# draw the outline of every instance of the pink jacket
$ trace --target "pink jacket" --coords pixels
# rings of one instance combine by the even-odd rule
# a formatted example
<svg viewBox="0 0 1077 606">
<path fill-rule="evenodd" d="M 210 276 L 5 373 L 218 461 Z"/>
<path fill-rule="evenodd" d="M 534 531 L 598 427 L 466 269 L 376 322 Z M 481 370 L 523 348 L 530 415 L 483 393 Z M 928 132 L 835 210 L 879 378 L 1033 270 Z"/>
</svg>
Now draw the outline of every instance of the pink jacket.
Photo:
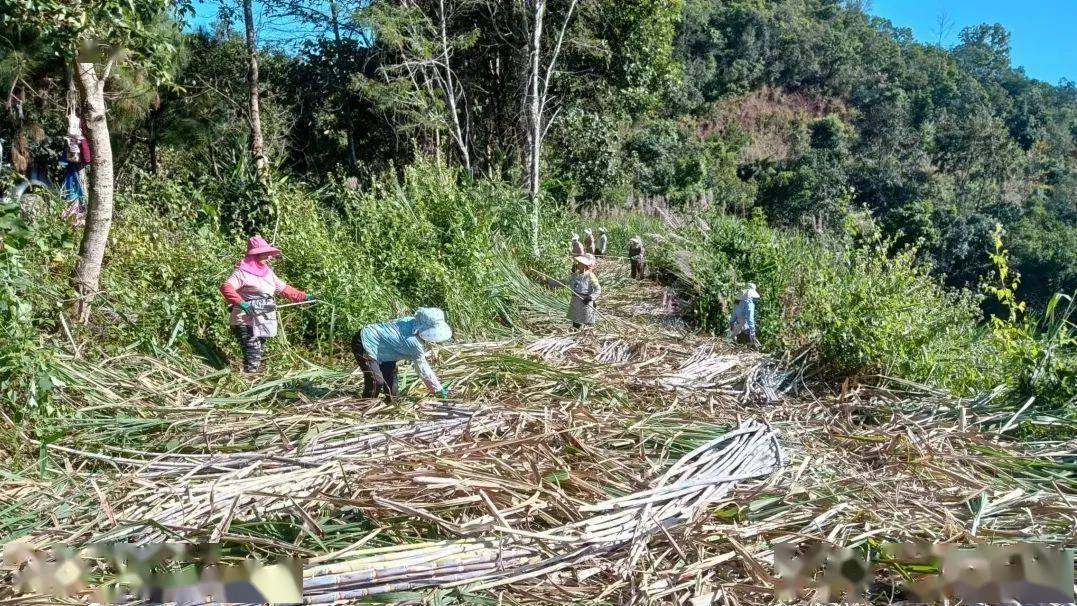
<svg viewBox="0 0 1077 606">
<path fill-rule="evenodd" d="M 249 316 L 237 306 L 249 297 L 282 295 L 295 303 L 306 300 L 307 294 L 292 287 L 279 279 L 271 269 L 263 276 L 258 276 L 237 267 L 232 274 L 220 287 L 220 291 L 227 302 L 232 305 L 231 316 L 231 326 L 248 326 L 251 322 Z"/>
</svg>

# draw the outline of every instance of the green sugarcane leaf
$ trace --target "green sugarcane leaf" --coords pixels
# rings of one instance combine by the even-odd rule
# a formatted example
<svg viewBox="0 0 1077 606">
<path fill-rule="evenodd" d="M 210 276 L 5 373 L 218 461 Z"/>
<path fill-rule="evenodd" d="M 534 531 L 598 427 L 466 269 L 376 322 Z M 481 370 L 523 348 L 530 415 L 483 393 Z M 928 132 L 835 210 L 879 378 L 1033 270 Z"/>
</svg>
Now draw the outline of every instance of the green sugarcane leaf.
<svg viewBox="0 0 1077 606">
<path fill-rule="evenodd" d="M 566 469 L 559 469 L 543 477 L 544 481 L 552 483 L 558 483 L 566 481 L 570 478 L 570 472 Z"/>
</svg>

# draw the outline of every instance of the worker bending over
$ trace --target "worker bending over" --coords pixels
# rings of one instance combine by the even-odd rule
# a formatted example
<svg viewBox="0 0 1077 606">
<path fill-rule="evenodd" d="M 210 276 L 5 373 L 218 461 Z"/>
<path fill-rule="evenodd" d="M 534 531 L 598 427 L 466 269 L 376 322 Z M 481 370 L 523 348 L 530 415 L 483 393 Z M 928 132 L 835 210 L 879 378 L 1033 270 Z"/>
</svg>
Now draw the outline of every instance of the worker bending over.
<svg viewBox="0 0 1077 606">
<path fill-rule="evenodd" d="M 447 389 L 441 384 L 427 360 L 426 346 L 445 342 L 451 338 L 452 330 L 446 321 L 444 312 L 438 308 L 417 308 L 414 316 L 401 318 L 387 322 L 367 325 L 354 335 L 352 342 L 352 351 L 364 377 L 363 398 L 377 397 L 383 391 L 391 397 L 397 396 L 397 361 L 410 360 L 414 365 L 419 376 L 430 392 L 443 398 L 447 397 Z"/>
<path fill-rule="evenodd" d="M 748 344 L 757 349 L 760 345 L 756 335 L 755 303 L 760 297 L 754 283 L 749 283 L 746 288 L 737 295 L 734 310 L 730 322 L 730 332 L 735 341 Z"/>
<path fill-rule="evenodd" d="M 249 239 L 246 254 L 229 278 L 220 287 L 220 291 L 231 308 L 231 329 L 241 346 L 244 357 L 244 372 L 254 373 L 259 371 L 263 360 L 266 341 L 277 334 L 277 314 L 274 296 L 280 294 L 293 302 L 312 301 L 313 297 L 288 285 L 279 279 L 269 265 L 270 260 L 281 255 L 281 251 L 258 235 Z"/>
</svg>

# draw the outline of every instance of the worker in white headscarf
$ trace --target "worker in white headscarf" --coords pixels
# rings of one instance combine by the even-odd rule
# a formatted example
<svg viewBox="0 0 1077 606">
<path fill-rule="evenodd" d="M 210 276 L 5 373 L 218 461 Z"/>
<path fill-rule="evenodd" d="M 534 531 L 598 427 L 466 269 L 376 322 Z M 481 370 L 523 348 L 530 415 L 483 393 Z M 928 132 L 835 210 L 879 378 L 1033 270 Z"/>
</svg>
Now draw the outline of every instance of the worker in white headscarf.
<svg viewBox="0 0 1077 606">
<path fill-rule="evenodd" d="M 596 247 L 596 255 L 605 255 L 607 250 L 608 244 L 608 237 L 607 232 L 605 228 L 599 228 L 599 234 Z"/>
<path fill-rule="evenodd" d="M 573 233 L 571 237 L 570 248 L 571 255 L 574 257 L 584 254 L 584 250 L 583 245 L 580 241 L 578 234 Z"/>
<path fill-rule="evenodd" d="M 736 302 L 730 321 L 730 334 L 735 341 L 750 344 L 754 349 L 760 346 L 756 333 L 755 305 L 760 296 L 754 283 L 748 283 L 746 288 L 737 295 Z"/>
<path fill-rule="evenodd" d="M 595 301 L 602 295 L 602 289 L 597 277 L 594 272 L 596 264 L 595 256 L 586 253 L 574 258 L 575 268 L 568 281 L 568 285 L 572 295 L 570 302 L 568 316 L 574 328 L 580 328 L 584 326 L 594 326 L 596 318 Z"/>
<path fill-rule="evenodd" d="M 583 242 L 584 254 L 595 254 L 595 238 L 593 233 L 590 228 L 585 228 L 584 233 Z"/>
</svg>

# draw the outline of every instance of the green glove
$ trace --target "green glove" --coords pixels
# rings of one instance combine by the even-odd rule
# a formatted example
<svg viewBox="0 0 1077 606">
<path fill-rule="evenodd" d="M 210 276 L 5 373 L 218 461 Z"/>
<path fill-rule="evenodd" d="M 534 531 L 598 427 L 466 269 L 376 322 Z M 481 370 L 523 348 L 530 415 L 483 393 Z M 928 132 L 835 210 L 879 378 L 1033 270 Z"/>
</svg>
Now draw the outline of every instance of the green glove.
<svg viewBox="0 0 1077 606">
<path fill-rule="evenodd" d="M 315 299 L 315 297 L 311 294 L 307 294 L 305 300 L 306 301 L 314 301 Z"/>
<path fill-rule="evenodd" d="M 245 301 L 242 302 L 237 305 L 241 308 L 241 310 L 246 313 L 250 311 L 251 306 L 249 302 Z"/>
<path fill-rule="evenodd" d="M 448 397 L 448 392 L 447 387 L 443 386 L 438 392 L 438 395 L 440 399 L 447 399 Z"/>
</svg>

